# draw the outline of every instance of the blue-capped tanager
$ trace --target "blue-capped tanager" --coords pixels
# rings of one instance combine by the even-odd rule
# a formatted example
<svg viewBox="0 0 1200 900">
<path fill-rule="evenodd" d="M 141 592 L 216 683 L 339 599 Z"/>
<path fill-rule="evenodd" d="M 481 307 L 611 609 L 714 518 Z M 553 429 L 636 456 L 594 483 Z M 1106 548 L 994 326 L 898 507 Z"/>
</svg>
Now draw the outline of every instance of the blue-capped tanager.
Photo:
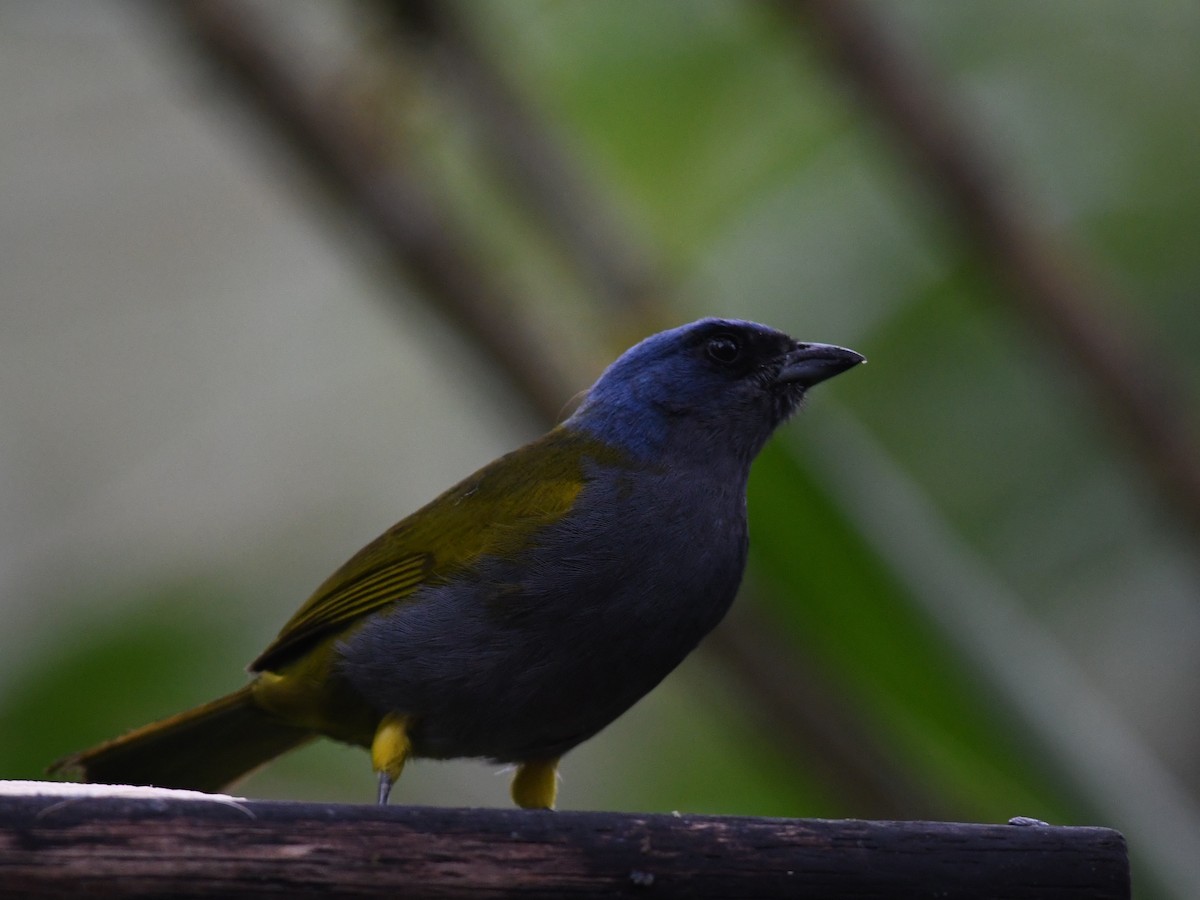
<svg viewBox="0 0 1200 900">
<path fill-rule="evenodd" d="M 745 321 L 706 319 L 646 338 L 606 369 L 573 415 L 545 435 L 487 465 L 366 545 L 320 586 L 250 667 L 252 682 L 226 696 L 59 761 L 54 768 L 76 767 L 87 781 L 217 790 L 278 755 L 321 735 L 370 749 L 381 804 L 409 758 L 479 757 L 517 765 L 511 795 L 522 808 L 553 808 L 558 760 L 613 721 L 668 675 L 722 618 L 739 588 L 747 553 L 746 486 L 751 463 L 774 429 L 797 409 L 807 389 L 864 361 L 861 355 L 837 346 L 797 342 L 779 331 Z"/>
</svg>

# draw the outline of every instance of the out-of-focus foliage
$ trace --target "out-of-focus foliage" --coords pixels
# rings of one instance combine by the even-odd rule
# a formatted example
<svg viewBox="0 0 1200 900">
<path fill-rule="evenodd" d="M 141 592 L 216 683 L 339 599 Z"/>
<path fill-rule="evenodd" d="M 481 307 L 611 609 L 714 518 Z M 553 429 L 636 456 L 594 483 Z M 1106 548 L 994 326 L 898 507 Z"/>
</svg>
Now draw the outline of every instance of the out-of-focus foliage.
<svg viewBox="0 0 1200 900">
<path fill-rule="evenodd" d="M 821 389 L 758 462 L 750 491 L 755 599 L 796 654 L 818 667 L 912 785 L 948 814 L 1000 822 L 1015 814 L 1122 828 L 1131 841 L 1143 896 L 1192 896 L 1200 881 L 1187 841 L 1200 830 L 1200 618 L 1194 543 L 1170 516 L 1104 404 L 1056 343 L 1003 302 L 1003 288 L 923 191 L 885 131 L 862 109 L 817 44 L 760 3 L 624 1 L 463 4 L 468 23 L 628 236 L 670 283 L 673 321 L 711 313 L 744 317 L 865 352 L 871 364 Z M 375 262 L 348 217 L 330 212 L 284 149 L 215 89 L 147 7 L 26 3 L 0 6 L 0 166 L 0 593 L 7 625 L 0 637 L 0 776 L 35 777 L 53 757 L 237 686 L 240 669 L 313 586 L 357 547 L 456 478 L 533 434 L 462 340 Z M 906 1 L 868 4 L 900 46 L 922 62 L 1008 178 L 1030 221 L 1075 249 L 1194 399 L 1199 389 L 1200 125 L 1200 13 L 1187 4 Z M 391 25 L 374 3 L 253 4 L 337 102 L 379 118 L 472 235 L 496 277 L 519 287 L 540 330 L 578 360 L 580 389 L 613 352 L 616 326 L 513 189 L 489 172 L 485 134 L 418 55 L 395 55 Z M 857 814 L 821 779 L 806 747 L 783 745 L 704 650 L 644 703 L 565 762 L 565 805 L 829 817 Z M 365 755 L 322 744 L 281 761 L 244 785 L 248 793 L 316 799 L 369 799 L 371 783 Z M 506 803 L 505 783 L 480 764 L 416 764 L 396 791 L 399 802 Z"/>
</svg>

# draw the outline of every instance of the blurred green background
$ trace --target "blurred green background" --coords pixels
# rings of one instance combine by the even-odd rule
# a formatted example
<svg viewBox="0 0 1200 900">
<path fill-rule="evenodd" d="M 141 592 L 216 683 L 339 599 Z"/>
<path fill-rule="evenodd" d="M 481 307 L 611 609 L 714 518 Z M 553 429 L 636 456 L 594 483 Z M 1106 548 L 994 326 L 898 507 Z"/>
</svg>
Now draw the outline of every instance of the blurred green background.
<svg viewBox="0 0 1200 900">
<path fill-rule="evenodd" d="M 37 778 L 52 758 L 239 686 L 242 669 L 318 582 L 368 539 L 479 465 L 530 438 L 634 338 L 703 315 L 739 316 L 866 353 L 870 365 L 820 389 L 757 463 L 750 496 L 754 564 L 732 620 L 649 698 L 563 764 L 563 808 L 1004 821 L 1015 815 L 1123 829 L 1132 847 L 1139 897 L 1200 897 L 1200 649 L 1196 509 L 1156 483 L 1148 451 L 1130 438 L 1108 393 L 1005 283 L 1004 261 L 989 260 L 859 91 L 819 25 L 768 4 L 689 0 L 482 2 L 424 10 L 386 2 L 257 2 L 210 8 L 257 35 L 340 135 L 359 130 L 373 142 L 370 165 L 424 191 L 504 327 L 449 309 L 436 286 L 395 266 L 371 219 L 324 179 L 196 36 L 191 4 L 0 2 L 0 703 L 0 778 Z M 924 72 L 930 100 L 947 105 L 992 167 L 993 190 L 1083 285 L 1087 320 L 1141 347 L 1153 376 L 1177 388 L 1160 413 L 1195 436 L 1200 348 L 1200 6 L 1093 0 L 906 0 L 846 7 Z M 279 761 L 238 788 L 249 796 L 368 802 L 374 790 L 366 755 L 324 742 Z M 507 805 L 507 777 L 485 763 L 415 763 L 393 796 L 398 803 Z M 509 328 L 534 340 L 523 381 L 501 365 Z"/>
</svg>

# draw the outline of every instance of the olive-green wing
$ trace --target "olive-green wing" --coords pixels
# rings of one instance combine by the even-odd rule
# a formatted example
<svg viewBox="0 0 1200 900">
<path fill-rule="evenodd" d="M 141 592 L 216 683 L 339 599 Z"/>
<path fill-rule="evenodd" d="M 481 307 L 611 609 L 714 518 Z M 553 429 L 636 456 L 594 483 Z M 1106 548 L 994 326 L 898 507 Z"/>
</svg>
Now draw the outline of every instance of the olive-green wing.
<svg viewBox="0 0 1200 900">
<path fill-rule="evenodd" d="M 483 557 L 516 553 L 523 549 L 537 530 L 559 520 L 569 512 L 585 480 L 585 460 L 618 465 L 625 463 L 610 447 L 594 439 L 559 427 L 536 441 L 498 459 L 443 494 L 371 542 L 326 580 L 285 625 L 277 637 L 250 666 L 251 671 L 270 670 L 304 652 L 312 643 L 344 630 L 356 620 L 406 600 L 425 584 L 443 582 Z"/>
<path fill-rule="evenodd" d="M 432 554 L 400 551 L 389 559 L 383 551 L 402 536 L 388 532 L 369 545 L 326 580 L 286 624 L 276 638 L 250 665 L 251 672 L 271 669 L 324 636 L 367 614 L 410 596 L 426 581 L 434 563 Z"/>
</svg>

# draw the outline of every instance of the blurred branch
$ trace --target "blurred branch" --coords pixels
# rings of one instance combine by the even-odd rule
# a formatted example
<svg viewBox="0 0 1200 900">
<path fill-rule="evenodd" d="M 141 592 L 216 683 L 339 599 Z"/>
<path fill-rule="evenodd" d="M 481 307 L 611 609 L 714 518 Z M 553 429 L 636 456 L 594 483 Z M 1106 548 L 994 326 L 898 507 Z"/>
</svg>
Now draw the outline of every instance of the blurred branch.
<svg viewBox="0 0 1200 900">
<path fill-rule="evenodd" d="M 210 0 L 188 0 L 153 8 L 173 11 L 203 54 L 212 61 L 242 99 L 251 104 L 338 199 L 365 222 L 392 257 L 412 277 L 430 303 L 447 314 L 548 421 L 553 421 L 571 390 L 562 377 L 547 377 L 556 366 L 512 300 L 475 265 L 472 250 L 431 198 L 393 158 L 385 161 L 374 132 L 345 108 L 319 101 L 289 60 L 241 4 Z M 855 814 L 896 818 L 941 813 L 899 770 L 882 762 L 889 756 L 848 704 L 814 703 L 812 698 L 836 696 L 826 674 L 796 668 L 793 648 L 744 601 L 742 614 L 716 631 L 709 643 L 760 718 L 773 724 L 766 732 L 793 756 L 820 757 L 817 765 L 832 790 L 848 799 Z M 472 49 L 469 84 L 507 98 L 491 126 L 509 135 L 510 148 L 500 151 L 516 180 L 537 196 L 553 200 L 536 204 L 548 230 L 576 249 L 572 256 L 595 257 L 595 271 L 628 272 L 627 264 L 607 258 L 619 241 L 582 224 L 582 219 L 603 220 L 590 214 L 590 205 L 574 205 L 582 192 L 560 191 L 560 184 L 576 182 L 566 158 L 505 86 L 502 76 Z M 659 281 L 646 269 L 636 276 L 602 276 L 611 302 L 651 320 L 657 315 L 646 299 Z M 465 40 L 455 26 L 443 34 L 441 14 L 424 17 L 422 25 L 456 48 Z M 480 94 L 476 105 L 489 102 Z"/>
<path fill-rule="evenodd" d="M 1115 302 L 1100 288 L 1094 275 L 1038 230 L 1034 222 L 1019 209 L 1012 189 L 962 122 L 934 78 L 886 32 L 885 25 L 860 0 L 776 0 L 777 10 L 824 44 L 838 72 L 854 86 L 870 109 L 890 128 L 897 146 L 908 156 L 961 231 L 1011 289 L 1001 294 L 1018 314 L 1037 324 L 1061 347 L 1085 377 L 1098 404 L 1131 437 L 1137 457 L 1154 480 L 1166 505 L 1174 510 L 1196 538 L 1200 536 L 1200 447 L 1168 360 L 1141 341 L 1134 327 L 1118 318 Z"/>
<path fill-rule="evenodd" d="M 463 331 L 543 418 L 553 421 L 574 389 L 546 350 L 547 344 L 519 313 L 517 303 L 479 267 L 473 254 L 453 238 L 450 223 L 416 178 L 400 169 L 387 157 L 373 131 L 365 126 L 345 104 L 330 103 L 304 85 L 287 55 L 253 18 L 246 4 L 211 0 L 183 0 L 177 3 L 152 5 L 157 12 L 175 14 L 204 55 L 243 101 L 251 104 L 264 122 L 274 129 L 313 174 L 372 231 L 393 260 L 421 290 L 439 299 L 435 307 Z"/>
<path fill-rule="evenodd" d="M 512 86 L 459 13 L 457 4 L 442 0 L 372 0 L 391 16 L 410 45 L 415 46 L 465 105 L 474 126 L 484 138 L 488 160 L 510 185 L 515 196 L 544 222 L 548 232 L 579 271 L 585 274 L 611 313 L 623 314 L 644 326 L 646 318 L 657 318 L 663 279 L 617 225 L 615 216 L 594 194 L 584 176 L 543 121 Z"/>
<path fill-rule="evenodd" d="M 533 114 L 451 3 L 434 0 L 374 0 L 394 16 L 411 42 L 419 42 L 438 63 L 438 71 L 465 103 L 485 137 L 485 150 L 519 197 L 541 221 L 543 229 L 590 278 L 610 313 L 621 315 L 621 323 L 612 323 L 608 334 L 614 353 L 626 346 L 628 329 L 644 334 L 666 326 L 664 278 L 644 255 L 636 253 L 615 226 L 616 218 L 588 188 L 587 182 L 541 119 Z M 871 735 L 871 729 L 851 712 L 852 703 L 836 704 L 830 700 L 839 693 L 826 675 L 798 658 L 796 648 L 774 628 L 746 585 L 737 611 L 705 644 L 717 663 L 739 683 L 764 731 L 788 749 L 803 748 L 807 765 L 852 808 L 874 814 L 912 817 L 946 812 L 922 793 Z"/>
</svg>

